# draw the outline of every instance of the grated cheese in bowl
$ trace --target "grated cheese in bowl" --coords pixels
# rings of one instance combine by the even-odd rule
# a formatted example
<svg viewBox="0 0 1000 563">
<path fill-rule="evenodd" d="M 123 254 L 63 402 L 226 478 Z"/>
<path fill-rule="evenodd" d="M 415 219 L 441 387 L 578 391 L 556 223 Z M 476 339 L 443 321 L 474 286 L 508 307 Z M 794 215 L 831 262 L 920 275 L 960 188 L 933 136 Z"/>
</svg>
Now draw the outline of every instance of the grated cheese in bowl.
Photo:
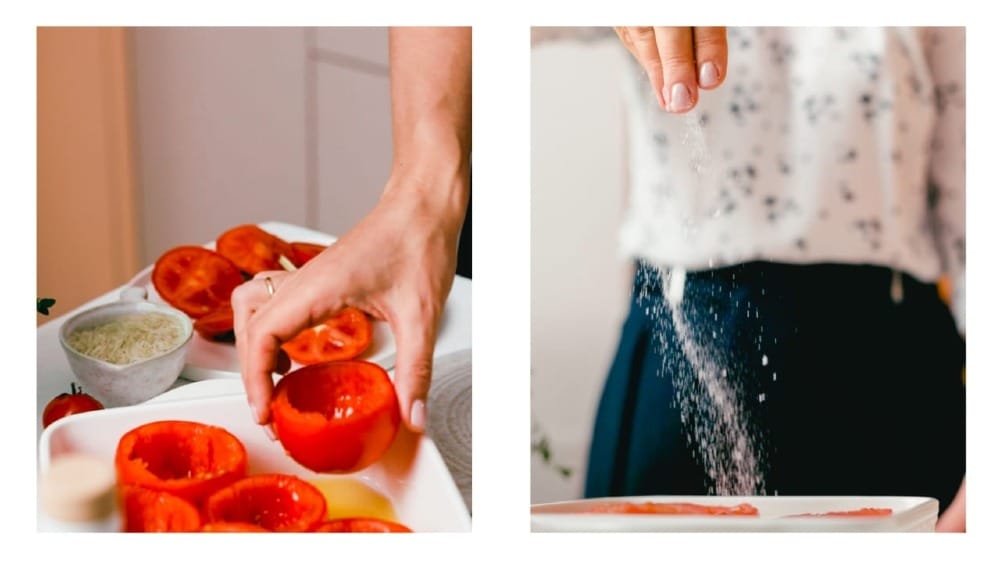
<svg viewBox="0 0 1000 563">
<path fill-rule="evenodd" d="M 155 312 L 147 312 L 120 316 L 101 324 L 74 330 L 67 338 L 67 343 L 76 351 L 87 356 L 117 365 L 128 365 L 170 352 L 183 342 L 184 332 L 179 323 L 171 315 Z"/>
</svg>

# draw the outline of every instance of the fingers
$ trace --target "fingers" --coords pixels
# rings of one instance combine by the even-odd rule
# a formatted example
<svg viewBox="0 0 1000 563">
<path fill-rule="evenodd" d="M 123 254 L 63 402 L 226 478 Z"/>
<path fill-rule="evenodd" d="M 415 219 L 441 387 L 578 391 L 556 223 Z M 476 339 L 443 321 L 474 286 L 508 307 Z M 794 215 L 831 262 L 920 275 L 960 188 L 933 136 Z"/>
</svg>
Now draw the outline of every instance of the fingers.
<svg viewBox="0 0 1000 563">
<path fill-rule="evenodd" d="M 667 110 L 667 107 L 663 92 L 664 88 L 663 68 L 660 62 L 660 54 L 657 49 L 655 35 L 652 27 L 616 27 L 615 29 L 625 46 L 646 72 L 651 84 L 660 107 Z"/>
<path fill-rule="evenodd" d="M 288 272 L 263 272 L 254 277 L 253 281 L 243 284 L 236 289 L 231 297 L 234 313 L 234 328 L 241 369 L 241 375 L 254 418 L 261 425 L 269 421 L 269 403 L 273 385 L 271 373 L 275 371 L 284 374 L 290 367 L 290 362 L 285 354 L 281 353 L 279 348 L 281 340 L 275 341 L 274 330 L 270 329 L 268 323 L 257 323 L 263 311 L 274 303 L 279 289 L 288 279 Z M 274 292 L 273 297 L 265 280 L 270 280 L 270 285 Z M 268 346 L 261 342 L 269 342 Z"/>
<path fill-rule="evenodd" d="M 725 27 L 632 27 L 614 27 L 621 41 L 646 72 L 660 107 L 672 113 L 685 113 L 697 105 L 699 94 L 699 88 L 708 90 L 718 87 L 725 79 L 728 63 L 728 52 Z"/>
<path fill-rule="evenodd" d="M 712 89 L 722 84 L 726 75 L 728 59 L 728 53 L 726 33 L 725 27 L 695 27 L 694 32 L 694 47 L 696 55 L 698 74 L 698 85 L 704 89 Z"/>
<path fill-rule="evenodd" d="M 687 27 L 655 27 L 654 32 L 657 52 L 662 69 L 664 83 L 663 96 L 666 101 L 668 111 L 675 113 L 683 113 L 693 108 L 697 101 L 698 91 L 696 75 L 693 38 L 691 28 Z"/>
<path fill-rule="evenodd" d="M 404 318 L 393 327 L 397 344 L 397 351 L 395 375 L 395 384 L 400 403 L 401 416 L 411 430 L 422 433 L 426 425 L 426 401 L 431 382 L 434 344 L 437 327 L 437 319 L 429 320 L 415 314 L 413 319 Z"/>
</svg>

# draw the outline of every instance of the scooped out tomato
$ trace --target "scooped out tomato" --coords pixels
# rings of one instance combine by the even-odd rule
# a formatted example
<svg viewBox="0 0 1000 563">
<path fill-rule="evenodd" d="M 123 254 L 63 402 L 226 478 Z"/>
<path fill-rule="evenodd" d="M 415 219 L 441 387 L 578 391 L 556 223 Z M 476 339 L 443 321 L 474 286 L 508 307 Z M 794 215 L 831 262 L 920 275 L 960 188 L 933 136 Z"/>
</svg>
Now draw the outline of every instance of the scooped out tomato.
<svg viewBox="0 0 1000 563">
<path fill-rule="evenodd" d="M 758 509 L 749 503 L 742 503 L 735 506 L 703 505 L 702 504 L 673 502 L 669 503 L 655 502 L 636 503 L 626 502 L 606 502 L 591 507 L 587 512 L 594 513 L 639 514 L 676 515 L 721 515 L 744 516 L 755 516 L 759 514 Z"/>
<path fill-rule="evenodd" d="M 251 533 L 270 532 L 270 530 L 257 525 L 244 522 L 212 522 L 204 525 L 201 529 L 201 532 L 232 532 Z"/>
<path fill-rule="evenodd" d="M 860 509 L 843 511 L 833 511 L 822 513 L 809 513 L 792 515 L 789 517 L 882 517 L 891 516 L 894 511 L 890 508 L 877 508 L 868 507 Z"/>
<path fill-rule="evenodd" d="M 306 329 L 281 346 L 291 359 L 303 365 L 310 365 L 318 363 L 352 359 L 362 354 L 371 345 L 373 330 L 371 322 L 363 311 L 348 307 L 322 324 Z"/>
<path fill-rule="evenodd" d="M 125 486 L 122 490 L 124 525 L 124 532 L 195 532 L 202 528 L 202 520 L 199 511 L 192 503 L 178 496 L 162 491 L 155 491 L 136 486 Z"/>
<path fill-rule="evenodd" d="M 211 524 L 223 522 L 252 524 L 274 532 L 300 532 L 311 531 L 323 521 L 327 511 L 325 498 L 317 488 L 309 483 L 292 475 L 276 474 L 260 474 L 245 478 L 215 492 L 206 501 L 204 509 L 206 520 Z"/>
<path fill-rule="evenodd" d="M 291 247 L 293 251 L 293 262 L 297 267 L 301 267 L 328 247 L 325 245 L 301 242 L 292 242 Z"/>
<path fill-rule="evenodd" d="M 194 318 L 199 318 L 229 303 L 233 290 L 245 281 L 238 267 L 225 257 L 211 250 L 197 246 L 181 246 L 168 251 L 157 260 L 152 275 L 152 282 L 157 292 L 166 302 Z"/>
<path fill-rule="evenodd" d="M 247 474 L 248 458 L 244 445 L 234 436 L 223 428 L 189 421 L 157 421 L 136 427 L 122 436 L 117 447 L 115 461 L 119 482 L 128 485 L 136 485 L 157 491 L 169 492 L 197 504 L 214 491 L 241 479 Z"/>
<path fill-rule="evenodd" d="M 205 339 L 221 341 L 231 341 L 234 337 L 233 333 L 234 327 L 234 313 L 231 304 L 227 303 L 217 309 L 195 320 L 193 324 L 194 330 Z"/>
<path fill-rule="evenodd" d="M 290 244 L 278 237 L 254 225 L 240 225 L 222 233 L 216 241 L 216 251 L 231 260 L 239 269 L 252 275 L 269 270 L 281 270 L 282 266 L 279 260 L 282 255 L 290 261 L 294 260 L 294 252 Z"/>
<path fill-rule="evenodd" d="M 373 518 L 349 518 L 343 519 L 332 520 L 325 522 L 315 529 L 316 532 L 347 533 L 412 533 L 411 529 L 399 523 Z"/>
<path fill-rule="evenodd" d="M 390 447 L 396 435 L 400 422 L 399 405 L 393 384 L 385 370 L 373 363 L 354 360 L 311 365 L 297 370 L 283 377 L 275 388 L 270 405 L 271 416 L 275 432 L 288 454 L 300 464 L 316 472 L 342 473 L 358 471 L 377 461 Z"/>
</svg>

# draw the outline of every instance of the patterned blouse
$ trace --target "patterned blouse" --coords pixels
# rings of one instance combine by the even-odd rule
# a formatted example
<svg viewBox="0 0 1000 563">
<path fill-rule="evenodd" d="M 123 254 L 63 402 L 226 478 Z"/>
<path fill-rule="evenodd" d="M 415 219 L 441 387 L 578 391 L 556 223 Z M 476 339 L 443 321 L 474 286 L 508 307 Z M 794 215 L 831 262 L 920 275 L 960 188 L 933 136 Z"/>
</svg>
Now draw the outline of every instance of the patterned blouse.
<svg viewBox="0 0 1000 563">
<path fill-rule="evenodd" d="M 965 28 L 728 28 L 729 63 L 725 83 L 713 91 L 700 91 L 697 107 L 684 117 L 661 111 L 642 68 L 622 48 L 629 70 L 624 88 L 628 118 L 630 189 L 620 241 L 624 254 L 665 266 L 697 270 L 757 260 L 797 263 L 827 262 L 883 265 L 930 283 L 947 274 L 952 286 L 951 306 L 959 328 L 964 331 L 965 238 Z M 579 38 L 595 37 L 594 28 L 574 34 Z"/>
</svg>

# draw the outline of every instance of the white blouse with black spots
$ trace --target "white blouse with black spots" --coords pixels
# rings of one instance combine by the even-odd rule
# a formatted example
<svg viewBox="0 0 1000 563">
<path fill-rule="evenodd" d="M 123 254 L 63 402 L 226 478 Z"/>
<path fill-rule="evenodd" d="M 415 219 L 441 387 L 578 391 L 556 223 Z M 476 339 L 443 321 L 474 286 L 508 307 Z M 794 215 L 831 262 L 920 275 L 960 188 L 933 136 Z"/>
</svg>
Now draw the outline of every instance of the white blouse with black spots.
<svg viewBox="0 0 1000 563">
<path fill-rule="evenodd" d="M 630 190 L 620 246 L 627 255 L 666 266 L 697 270 L 755 260 L 801 263 L 833 262 L 881 265 L 900 270 L 929 283 L 947 273 L 953 284 L 952 308 L 959 328 L 964 331 L 965 248 L 965 37 L 963 28 L 888 28 L 866 29 L 814 28 L 728 28 L 729 64 L 725 83 L 714 91 L 700 91 L 698 106 L 686 117 L 667 113 L 658 107 L 651 86 L 637 63 L 622 49 L 632 71 L 625 87 L 629 120 Z"/>
</svg>

